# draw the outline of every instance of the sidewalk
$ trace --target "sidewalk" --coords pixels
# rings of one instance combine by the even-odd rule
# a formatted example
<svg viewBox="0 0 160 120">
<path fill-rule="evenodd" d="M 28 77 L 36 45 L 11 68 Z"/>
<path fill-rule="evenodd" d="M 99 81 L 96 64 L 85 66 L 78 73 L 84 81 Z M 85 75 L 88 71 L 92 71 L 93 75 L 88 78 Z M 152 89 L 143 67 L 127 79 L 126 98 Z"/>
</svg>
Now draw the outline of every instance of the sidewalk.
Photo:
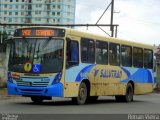
<svg viewBox="0 0 160 120">
<path fill-rule="evenodd" d="M 7 88 L 0 88 L 0 96 L 8 96 L 8 93 Z"/>
<path fill-rule="evenodd" d="M 0 100 L 5 100 L 13 98 L 17 98 L 17 96 L 13 96 L 9 95 L 8 94 L 7 88 L 0 88 Z"/>
<path fill-rule="evenodd" d="M 0 100 L 6 100 L 10 99 L 23 98 L 21 96 L 9 95 L 8 94 L 8 89 L 6 88 L 0 88 Z"/>
<path fill-rule="evenodd" d="M 0 88 L 0 99 L 8 98 L 9 97 L 8 93 L 7 88 Z"/>
</svg>

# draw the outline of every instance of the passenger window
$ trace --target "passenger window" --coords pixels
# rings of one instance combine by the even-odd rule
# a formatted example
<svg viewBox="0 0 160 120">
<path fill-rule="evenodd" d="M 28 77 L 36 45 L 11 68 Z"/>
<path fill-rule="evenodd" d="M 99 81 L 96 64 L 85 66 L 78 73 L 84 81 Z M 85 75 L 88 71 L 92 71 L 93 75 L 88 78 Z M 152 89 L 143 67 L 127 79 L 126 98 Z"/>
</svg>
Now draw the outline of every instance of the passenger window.
<svg viewBox="0 0 160 120">
<path fill-rule="evenodd" d="M 96 63 L 99 64 L 108 64 L 108 43 L 106 42 L 100 41 L 96 41 Z"/>
<path fill-rule="evenodd" d="M 112 65 L 119 66 L 120 64 L 120 45 L 119 44 L 111 43 L 109 45 L 109 61 L 110 65 Z"/>
<path fill-rule="evenodd" d="M 144 66 L 145 68 L 149 68 L 152 69 L 153 67 L 153 52 L 154 51 L 145 49 L 144 52 Z"/>
<path fill-rule="evenodd" d="M 143 49 L 141 48 L 133 48 L 133 63 L 134 67 L 143 67 Z"/>
<path fill-rule="evenodd" d="M 89 39 L 83 38 L 81 40 L 81 58 L 82 62 L 87 63 L 94 63 L 95 61 L 95 46 L 94 41 Z"/>
<path fill-rule="evenodd" d="M 131 67 L 132 65 L 132 47 L 123 45 L 121 47 L 121 62 L 122 66 Z"/>
<path fill-rule="evenodd" d="M 67 64 L 66 62 L 67 66 L 68 67 L 79 64 L 79 48 L 78 50 L 79 46 L 78 48 L 78 42 L 77 41 L 73 41 L 68 39 L 67 42 Z"/>
</svg>

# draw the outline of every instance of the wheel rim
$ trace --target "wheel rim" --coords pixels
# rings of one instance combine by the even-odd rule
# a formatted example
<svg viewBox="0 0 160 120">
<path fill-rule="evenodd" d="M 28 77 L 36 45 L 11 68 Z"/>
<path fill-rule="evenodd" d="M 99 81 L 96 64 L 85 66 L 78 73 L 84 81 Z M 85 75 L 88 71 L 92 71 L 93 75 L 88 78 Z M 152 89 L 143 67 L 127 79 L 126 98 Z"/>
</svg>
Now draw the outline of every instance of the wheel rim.
<svg viewBox="0 0 160 120">
<path fill-rule="evenodd" d="M 83 88 L 80 88 L 79 97 L 80 100 L 84 100 L 86 96 L 86 92 L 85 88 L 81 87 Z"/>
<path fill-rule="evenodd" d="M 127 91 L 127 97 L 128 101 L 132 101 L 133 97 L 133 93 L 131 88 L 129 87 Z"/>
</svg>

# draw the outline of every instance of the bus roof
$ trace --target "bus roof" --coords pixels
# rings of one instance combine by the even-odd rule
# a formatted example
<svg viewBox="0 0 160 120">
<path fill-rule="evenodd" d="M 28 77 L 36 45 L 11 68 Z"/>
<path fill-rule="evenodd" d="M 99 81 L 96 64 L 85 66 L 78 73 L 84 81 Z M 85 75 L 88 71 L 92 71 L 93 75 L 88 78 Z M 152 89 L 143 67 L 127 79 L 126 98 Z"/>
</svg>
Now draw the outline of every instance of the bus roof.
<svg viewBox="0 0 160 120">
<path fill-rule="evenodd" d="M 82 38 L 87 38 L 99 40 L 111 42 L 115 43 L 122 44 L 130 46 L 144 48 L 149 49 L 153 49 L 153 46 L 151 45 L 138 42 L 131 41 L 117 38 L 102 36 L 104 35 L 96 35 L 92 33 L 84 32 L 78 30 L 70 29 L 70 33 L 73 35 L 81 37 L 82 36 L 84 37 Z"/>
<path fill-rule="evenodd" d="M 27 27 L 18 28 L 16 29 L 31 28 L 44 28 L 42 27 L 47 28 L 56 28 L 65 29 L 67 34 L 74 35 L 78 37 L 81 37 L 90 39 L 99 40 L 111 42 L 125 45 L 137 47 L 149 49 L 153 49 L 153 46 L 151 45 L 138 42 L 131 41 L 122 39 L 115 38 L 111 37 L 107 37 L 102 35 L 96 35 L 92 33 L 80 31 L 75 29 L 67 28 L 63 27 L 47 26 L 31 26 L 33 27 L 29 26 L 25 26 Z"/>
</svg>

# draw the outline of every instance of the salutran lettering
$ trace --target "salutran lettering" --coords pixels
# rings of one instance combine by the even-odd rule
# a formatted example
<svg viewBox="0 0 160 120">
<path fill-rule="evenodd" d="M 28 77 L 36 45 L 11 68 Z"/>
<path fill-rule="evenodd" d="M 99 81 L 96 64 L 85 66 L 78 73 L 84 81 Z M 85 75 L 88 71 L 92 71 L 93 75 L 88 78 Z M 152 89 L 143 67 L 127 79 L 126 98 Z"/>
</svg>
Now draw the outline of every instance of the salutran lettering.
<svg viewBox="0 0 160 120">
<path fill-rule="evenodd" d="M 95 72 L 97 72 L 93 75 L 95 75 L 95 78 L 99 73 L 100 75 L 100 77 L 105 78 L 121 78 L 122 76 L 122 71 L 120 70 L 111 70 L 101 69 L 98 74 L 96 69 Z"/>
</svg>

